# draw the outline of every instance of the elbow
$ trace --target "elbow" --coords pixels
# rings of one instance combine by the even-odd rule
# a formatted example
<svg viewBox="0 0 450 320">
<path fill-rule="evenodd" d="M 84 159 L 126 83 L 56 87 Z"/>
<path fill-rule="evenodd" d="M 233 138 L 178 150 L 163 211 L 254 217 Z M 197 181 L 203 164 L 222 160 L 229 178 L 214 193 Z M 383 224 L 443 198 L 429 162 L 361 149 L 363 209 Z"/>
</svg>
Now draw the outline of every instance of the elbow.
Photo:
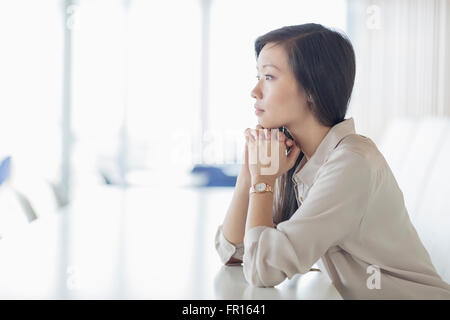
<svg viewBox="0 0 450 320">
<path fill-rule="evenodd" d="M 257 249 L 257 243 L 253 243 L 245 252 L 243 256 L 243 270 L 244 276 L 247 282 L 251 285 L 257 287 L 273 287 L 283 282 L 287 275 L 281 270 L 268 264 L 267 259 L 262 259 Z"/>
<path fill-rule="evenodd" d="M 278 280 L 270 279 L 264 279 L 264 280 L 258 277 L 258 275 L 252 275 L 254 276 L 246 277 L 248 284 L 255 287 L 264 288 L 272 288 L 284 281 L 285 277 L 277 279 Z"/>
<path fill-rule="evenodd" d="M 270 272 L 258 272 L 257 267 L 249 267 L 244 261 L 243 273 L 244 271 L 244 276 L 246 280 L 251 286 L 263 288 L 270 288 L 275 286 L 279 284 L 285 280 L 286 276 L 284 273 L 279 270 L 272 269 Z"/>
<path fill-rule="evenodd" d="M 264 283 L 262 281 L 257 274 L 248 274 L 244 272 L 244 276 L 247 282 L 250 286 L 262 288 L 271 287 L 269 286 L 268 286 Z"/>
</svg>

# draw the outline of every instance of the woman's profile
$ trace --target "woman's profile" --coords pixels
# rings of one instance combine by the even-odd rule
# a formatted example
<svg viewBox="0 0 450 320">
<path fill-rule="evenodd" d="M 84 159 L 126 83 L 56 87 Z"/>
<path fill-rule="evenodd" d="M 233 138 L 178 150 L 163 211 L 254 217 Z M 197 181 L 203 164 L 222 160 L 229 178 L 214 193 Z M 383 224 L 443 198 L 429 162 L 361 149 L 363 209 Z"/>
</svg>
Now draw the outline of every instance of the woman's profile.
<svg viewBox="0 0 450 320">
<path fill-rule="evenodd" d="M 254 43 L 257 63 L 257 82 L 250 95 L 255 99 L 255 111 L 258 121 L 257 128 L 245 130 L 246 144 L 244 158 L 230 205 L 222 224 L 218 227 L 215 239 L 216 249 L 223 263 L 229 265 L 243 263 L 244 278 L 253 286 L 272 287 L 293 276 L 311 271 L 311 267 L 317 263 L 322 271 L 327 273 L 335 286 L 344 299 L 450 299 L 450 285 L 443 281 L 436 271 L 426 250 L 409 218 L 400 189 L 385 159 L 371 139 L 355 133 L 354 119 L 346 116 L 355 78 L 355 54 L 350 40 L 343 33 L 317 24 L 310 23 L 280 28 L 258 37 Z M 248 160 L 254 159 L 255 145 L 259 145 L 260 138 L 280 142 L 279 164 L 275 171 L 262 175 L 262 165 Z M 279 128 L 283 128 L 285 133 L 278 134 Z M 271 140 L 275 131 L 277 139 Z"/>
</svg>

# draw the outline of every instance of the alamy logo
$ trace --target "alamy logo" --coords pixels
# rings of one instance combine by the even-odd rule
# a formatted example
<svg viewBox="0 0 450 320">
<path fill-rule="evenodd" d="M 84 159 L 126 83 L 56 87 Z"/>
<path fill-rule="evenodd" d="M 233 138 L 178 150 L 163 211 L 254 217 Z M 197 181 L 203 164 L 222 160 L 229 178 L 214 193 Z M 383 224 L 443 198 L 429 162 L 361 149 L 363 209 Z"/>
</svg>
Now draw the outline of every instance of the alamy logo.
<svg viewBox="0 0 450 320">
<path fill-rule="evenodd" d="M 267 153 L 267 145 L 269 144 L 267 140 L 263 140 L 263 144 L 264 148 L 259 148 L 259 156 L 261 160 L 261 165 L 269 165 L 269 167 L 261 167 L 261 175 L 272 175 L 276 173 L 279 169 L 279 156 L 278 151 L 280 147 L 278 139 L 276 139 L 276 135 L 279 133 L 275 130 L 271 130 L 270 157 Z"/>
<path fill-rule="evenodd" d="M 277 130 L 271 130 L 269 139 L 264 138 L 262 139 L 257 139 L 256 143 L 249 145 L 249 164 L 254 165 L 259 165 L 258 174 L 265 175 L 272 175 L 276 174 L 279 170 L 280 162 L 279 155 L 280 143 L 277 135 L 279 134 Z M 257 130 L 251 129 L 252 134 L 255 136 L 257 135 Z"/>
<path fill-rule="evenodd" d="M 368 14 L 366 21 L 366 27 L 370 30 L 377 30 L 381 29 L 381 10 L 379 6 L 377 5 L 370 5 L 366 10 L 367 16 Z"/>
<path fill-rule="evenodd" d="M 381 289 L 381 275 L 379 266 L 375 265 L 370 265 L 369 267 L 368 265 L 366 272 L 372 275 L 367 279 L 366 284 L 367 288 L 371 290 L 374 289 Z"/>
<path fill-rule="evenodd" d="M 79 290 L 80 288 L 80 272 L 78 267 L 76 266 L 69 266 L 67 269 L 67 277 L 66 286 L 68 290 Z"/>
</svg>

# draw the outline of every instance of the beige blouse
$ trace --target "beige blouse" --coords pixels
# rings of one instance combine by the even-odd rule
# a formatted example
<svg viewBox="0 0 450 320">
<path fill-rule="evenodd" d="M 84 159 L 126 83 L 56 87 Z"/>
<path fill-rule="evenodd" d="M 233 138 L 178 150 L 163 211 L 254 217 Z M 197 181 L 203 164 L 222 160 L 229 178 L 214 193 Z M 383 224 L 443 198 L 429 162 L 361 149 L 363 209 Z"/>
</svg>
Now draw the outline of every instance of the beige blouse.
<svg viewBox="0 0 450 320">
<path fill-rule="evenodd" d="M 224 238 L 221 225 L 216 229 L 215 246 L 223 264 L 238 258 L 243 261 L 243 270 L 246 280 L 252 285 L 260 287 L 272 287 L 282 282 L 287 276 L 290 280 L 296 273 L 305 274 L 316 263 L 329 277 L 344 299 L 450 299 L 450 285 L 443 281 L 436 271 L 427 252 L 410 220 L 401 191 L 385 159 L 371 139 L 355 133 L 353 117 L 332 127 L 310 159 L 303 158 L 293 176 L 299 207 L 289 220 L 279 223 L 276 227 L 256 226 L 246 232 L 243 244 L 235 246 Z"/>
</svg>

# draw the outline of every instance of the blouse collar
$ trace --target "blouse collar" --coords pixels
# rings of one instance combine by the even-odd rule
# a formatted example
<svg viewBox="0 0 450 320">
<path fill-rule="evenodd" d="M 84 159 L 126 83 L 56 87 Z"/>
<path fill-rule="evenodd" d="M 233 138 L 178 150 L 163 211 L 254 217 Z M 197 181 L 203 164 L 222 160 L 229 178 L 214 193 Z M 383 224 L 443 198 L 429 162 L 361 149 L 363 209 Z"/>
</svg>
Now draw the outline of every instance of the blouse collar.
<svg viewBox="0 0 450 320">
<path fill-rule="evenodd" d="M 308 187 L 310 187 L 314 181 L 316 174 L 319 169 L 327 160 L 333 150 L 335 149 L 342 139 L 351 134 L 355 134 L 355 130 L 353 117 L 350 117 L 333 126 L 322 140 L 311 158 L 307 162 L 306 156 L 304 156 L 295 171 L 292 178 L 294 182 L 299 183 L 300 181 Z"/>
</svg>

